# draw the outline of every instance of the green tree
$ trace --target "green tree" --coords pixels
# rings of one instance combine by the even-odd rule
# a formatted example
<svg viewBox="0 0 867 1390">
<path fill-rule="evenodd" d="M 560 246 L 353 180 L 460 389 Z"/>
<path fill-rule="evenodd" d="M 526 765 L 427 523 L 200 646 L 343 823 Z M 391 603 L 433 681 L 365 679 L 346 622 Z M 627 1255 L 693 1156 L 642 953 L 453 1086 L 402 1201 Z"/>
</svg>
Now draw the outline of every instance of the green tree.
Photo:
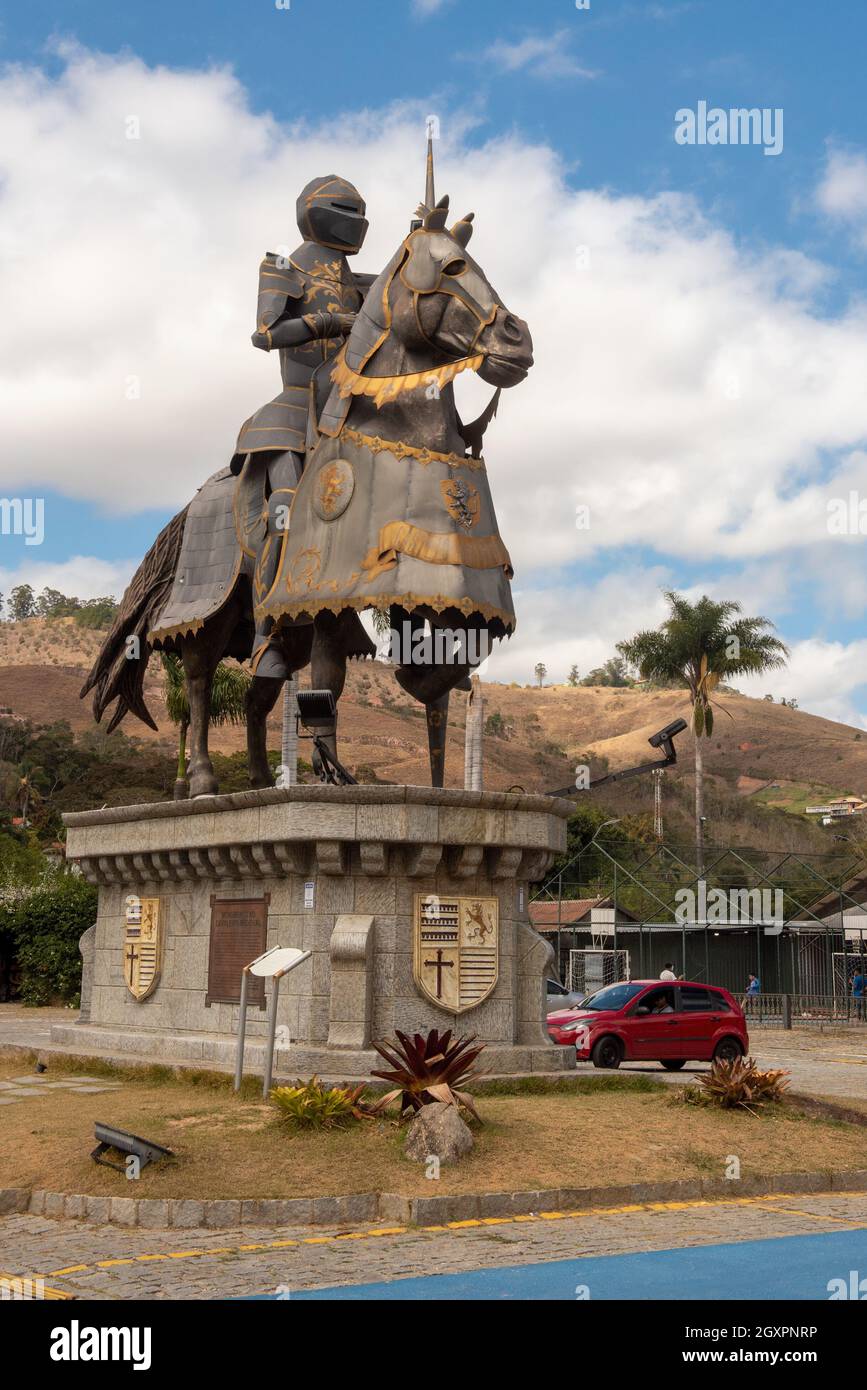
<svg viewBox="0 0 867 1390">
<path fill-rule="evenodd" d="M 76 598 L 70 598 L 54 588 L 45 587 L 36 600 L 36 609 L 38 616 L 48 618 L 69 617 L 80 608 L 80 601 Z"/>
<path fill-rule="evenodd" d="M 187 766 L 186 743 L 190 719 L 190 713 L 183 665 L 179 657 L 173 654 L 161 653 L 164 672 L 164 694 L 169 717 L 178 727 L 178 759 L 175 797 L 187 795 Z M 244 722 L 246 711 L 246 697 L 251 677 L 240 667 L 221 662 L 216 669 L 212 684 L 209 720 L 212 725 L 237 724 Z"/>
<path fill-rule="evenodd" d="M 538 662 L 533 670 L 539 687 L 542 687 L 545 678 L 547 674 L 547 666 L 542 662 Z"/>
<path fill-rule="evenodd" d="M 37 610 L 34 592 L 30 584 L 21 584 L 12 589 L 9 601 L 9 615 L 12 622 L 22 621 L 36 616 Z"/>
<path fill-rule="evenodd" d="M 570 669 L 568 677 L 568 685 L 571 687 L 577 687 L 579 683 L 579 671 L 577 665 L 573 664 Z"/>
<path fill-rule="evenodd" d="M 80 992 L 81 960 L 78 944 L 81 936 L 96 920 L 97 890 L 79 876 L 57 871 L 33 889 L 0 900 L 0 938 L 11 937 L 16 958 L 21 971 L 21 996 L 25 1004 L 42 1005 L 60 1002 L 76 1003 Z"/>
<path fill-rule="evenodd" d="M 743 617 L 740 604 L 733 601 L 716 602 L 704 594 L 695 604 L 673 591 L 664 592 L 670 615 L 657 631 L 644 630 L 631 639 L 617 644 L 618 652 L 644 679 L 678 681 L 689 693 L 693 708 L 692 724 L 695 735 L 695 835 L 698 872 L 704 868 L 704 779 L 702 737 L 711 737 L 713 730 L 713 708 L 711 696 L 724 678 L 742 675 L 756 675 L 784 665 L 789 649 L 770 630 L 774 626 L 764 617 Z"/>
<path fill-rule="evenodd" d="M 621 657 L 611 657 L 601 667 L 592 669 L 580 683 L 583 686 L 628 687 L 634 683 L 629 677 L 625 660 Z"/>
<path fill-rule="evenodd" d="M 75 612 L 74 616 L 76 625 L 86 628 L 100 630 L 107 629 L 113 621 L 118 611 L 118 606 L 116 601 L 111 595 L 84 601 Z"/>
</svg>

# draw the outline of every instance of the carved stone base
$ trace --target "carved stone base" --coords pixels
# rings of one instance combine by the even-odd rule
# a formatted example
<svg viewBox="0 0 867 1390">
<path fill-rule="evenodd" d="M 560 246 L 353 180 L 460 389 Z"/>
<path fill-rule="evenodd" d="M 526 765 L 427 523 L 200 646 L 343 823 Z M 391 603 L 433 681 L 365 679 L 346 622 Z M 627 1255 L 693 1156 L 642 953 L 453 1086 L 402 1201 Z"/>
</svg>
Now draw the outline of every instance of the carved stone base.
<svg viewBox="0 0 867 1390">
<path fill-rule="evenodd" d="M 559 1070 L 575 1064 L 572 1049 L 551 1045 L 545 1025 L 545 980 L 553 953 L 528 923 L 528 889 L 564 847 L 567 802 L 534 796 L 407 787 L 296 787 L 67 815 L 67 856 L 99 890 L 98 920 L 84 945 L 86 1011 L 78 1024 L 55 1025 L 51 1041 L 72 1047 L 196 1064 L 231 1064 L 239 1010 L 223 980 L 215 998 L 211 926 L 213 903 L 266 900 L 268 945 L 296 946 L 313 954 L 280 984 L 276 1065 L 279 1073 L 366 1076 L 377 1062 L 369 1043 L 394 1032 L 452 1028 L 457 1034 L 474 1033 L 488 1045 L 483 1062 L 490 1071 L 513 1073 Z M 414 976 L 413 952 L 420 897 L 441 901 L 479 899 L 498 920 L 495 984 L 480 1004 L 446 1008 L 421 992 Z M 127 938 L 130 898 L 159 899 L 161 976 L 145 1000 L 137 1001 L 125 984 L 125 954 L 138 943 Z M 248 1011 L 247 1066 L 260 1070 L 265 1030 L 265 1009 Z"/>
</svg>

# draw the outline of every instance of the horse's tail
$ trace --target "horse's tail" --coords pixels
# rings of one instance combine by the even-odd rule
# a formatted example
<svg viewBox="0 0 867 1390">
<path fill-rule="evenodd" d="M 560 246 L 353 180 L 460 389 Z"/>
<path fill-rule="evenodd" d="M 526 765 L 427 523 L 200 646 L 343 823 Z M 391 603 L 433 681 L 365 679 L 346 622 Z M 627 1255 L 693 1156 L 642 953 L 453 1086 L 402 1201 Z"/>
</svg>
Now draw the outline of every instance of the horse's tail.
<svg viewBox="0 0 867 1390">
<path fill-rule="evenodd" d="M 187 507 L 169 522 L 159 535 L 136 572 L 124 594 L 118 613 L 80 693 L 82 699 L 93 689 L 93 712 L 96 722 L 100 722 L 108 706 L 116 699 L 117 704 L 108 724 L 108 733 L 115 729 L 128 712 L 132 712 L 143 722 L 155 730 L 157 726 L 144 701 L 144 681 L 149 652 L 148 633 L 165 603 L 173 582 L 180 552 L 187 512 Z"/>
</svg>

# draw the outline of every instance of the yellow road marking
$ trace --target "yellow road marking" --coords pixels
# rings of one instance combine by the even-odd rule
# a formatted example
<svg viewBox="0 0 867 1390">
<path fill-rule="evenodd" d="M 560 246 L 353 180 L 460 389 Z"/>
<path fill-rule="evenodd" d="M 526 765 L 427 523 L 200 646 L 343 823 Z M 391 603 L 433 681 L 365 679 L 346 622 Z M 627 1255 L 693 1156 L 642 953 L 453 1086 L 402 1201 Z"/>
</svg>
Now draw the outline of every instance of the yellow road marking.
<svg viewBox="0 0 867 1390">
<path fill-rule="evenodd" d="M 68 1291 L 55 1289 L 44 1285 L 43 1276 L 39 1275 L 27 1276 L 14 1275 L 0 1271 L 0 1280 L 4 1288 L 8 1288 L 13 1299 L 17 1293 L 22 1301 L 65 1301 L 74 1300 L 75 1295 Z M 76 1269 L 83 1269 L 87 1266 L 80 1266 Z"/>
<path fill-rule="evenodd" d="M 798 1208 L 776 1206 L 773 1210 L 791 1214 L 821 1222 L 830 1222 L 843 1225 L 849 1230 L 865 1229 L 864 1223 L 853 1222 L 843 1217 L 839 1217 L 828 1214 L 820 1214 L 811 1212 Z"/>
<path fill-rule="evenodd" d="M 408 1226 L 382 1227 L 310 1237 L 279 1239 L 266 1243 L 149 1254 L 98 1261 L 94 1265 L 80 1264 L 49 1272 L 51 1277 L 61 1277 L 70 1274 L 152 1260 L 156 1261 L 202 1257 L 207 1255 L 252 1253 L 298 1247 L 302 1245 L 322 1245 L 348 1240 L 361 1240 L 418 1233 L 431 1235 L 487 1226 L 641 1213 L 659 1213 L 673 1210 L 682 1211 L 697 1208 L 746 1206 L 783 1212 L 819 1221 L 828 1221 L 843 1225 L 850 1229 L 867 1229 L 867 1223 L 853 1222 L 844 1217 L 817 1214 L 794 1207 L 783 1207 L 779 1203 L 797 1201 L 800 1196 L 812 1199 L 834 1197 L 867 1198 L 867 1191 L 838 1191 L 806 1194 L 782 1193 L 712 1199 L 694 1199 L 686 1201 L 633 1203 L 610 1207 L 590 1207 L 569 1211 L 552 1211 L 459 1221 L 415 1227 Z M 56 1293 L 56 1297 L 72 1297 L 64 1293 Z M 0 1278 L 19 1278 L 0 1274 Z"/>
</svg>

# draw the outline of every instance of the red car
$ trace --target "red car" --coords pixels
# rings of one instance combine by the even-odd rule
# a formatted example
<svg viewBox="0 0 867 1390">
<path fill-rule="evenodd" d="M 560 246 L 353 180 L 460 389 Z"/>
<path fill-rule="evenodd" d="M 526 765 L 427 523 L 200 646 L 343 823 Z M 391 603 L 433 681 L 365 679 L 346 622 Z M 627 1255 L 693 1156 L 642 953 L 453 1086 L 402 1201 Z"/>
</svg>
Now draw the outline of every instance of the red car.
<svg viewBox="0 0 867 1390">
<path fill-rule="evenodd" d="M 548 1014 L 548 1029 L 554 1043 L 575 1045 L 577 1060 L 591 1060 L 597 1068 L 617 1069 L 623 1061 L 657 1060 L 668 1070 L 679 1070 L 689 1060 L 733 1059 L 749 1052 L 749 1037 L 743 1012 L 734 998 L 725 989 L 697 982 L 646 980 L 611 984 L 589 996 L 580 1007 Z"/>
</svg>

